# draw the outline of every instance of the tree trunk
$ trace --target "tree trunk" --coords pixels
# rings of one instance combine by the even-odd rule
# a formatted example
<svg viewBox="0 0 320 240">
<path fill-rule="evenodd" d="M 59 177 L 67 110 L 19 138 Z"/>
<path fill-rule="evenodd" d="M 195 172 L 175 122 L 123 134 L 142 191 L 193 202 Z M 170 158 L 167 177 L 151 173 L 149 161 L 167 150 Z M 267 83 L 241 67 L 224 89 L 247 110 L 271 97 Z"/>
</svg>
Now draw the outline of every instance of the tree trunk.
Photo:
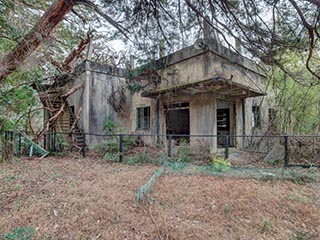
<svg viewBox="0 0 320 240">
<path fill-rule="evenodd" d="M 14 49 L 3 57 L 0 62 L 0 83 L 9 75 L 17 69 L 27 58 L 29 56 L 40 46 L 43 41 L 49 37 L 51 33 L 64 18 L 66 14 L 70 11 L 77 1 L 75 0 L 55 0 L 49 9 L 45 13 L 33 29 L 16 45 Z"/>
</svg>

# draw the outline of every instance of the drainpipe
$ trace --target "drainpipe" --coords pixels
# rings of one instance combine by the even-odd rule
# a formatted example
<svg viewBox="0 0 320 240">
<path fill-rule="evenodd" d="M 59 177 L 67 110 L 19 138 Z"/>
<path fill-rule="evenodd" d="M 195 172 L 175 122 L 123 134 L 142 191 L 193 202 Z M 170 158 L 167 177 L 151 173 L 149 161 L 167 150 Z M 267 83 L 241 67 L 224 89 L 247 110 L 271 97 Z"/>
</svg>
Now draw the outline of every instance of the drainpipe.
<svg viewBox="0 0 320 240">
<path fill-rule="evenodd" d="M 243 97 L 241 102 L 242 104 L 242 126 L 243 124 L 242 129 L 243 129 L 242 132 L 242 146 L 244 149 L 244 144 L 246 131 L 246 127 L 244 126 L 246 126 L 245 113 L 245 100 Z"/>
<path fill-rule="evenodd" d="M 159 98 L 161 97 L 158 97 L 156 101 L 156 128 L 157 140 L 157 144 L 160 144 L 160 136 L 159 138 L 160 130 L 160 100 Z"/>
</svg>

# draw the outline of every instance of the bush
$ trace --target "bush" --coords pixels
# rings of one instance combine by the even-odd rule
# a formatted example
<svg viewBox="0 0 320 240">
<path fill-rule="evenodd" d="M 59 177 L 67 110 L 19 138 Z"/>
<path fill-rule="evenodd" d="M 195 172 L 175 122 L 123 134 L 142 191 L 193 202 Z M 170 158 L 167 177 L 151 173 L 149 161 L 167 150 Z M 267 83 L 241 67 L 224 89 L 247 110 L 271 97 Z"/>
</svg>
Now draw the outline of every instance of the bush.
<svg viewBox="0 0 320 240">
<path fill-rule="evenodd" d="M 124 159 L 124 163 L 131 165 L 136 164 L 143 164 L 150 163 L 154 164 L 156 162 L 147 152 L 143 151 L 144 152 L 139 152 L 134 155 L 130 157 L 128 157 Z"/>
<path fill-rule="evenodd" d="M 106 160 L 110 160 L 114 161 L 119 155 L 119 137 L 117 136 L 111 136 L 102 142 L 94 145 L 92 146 L 91 150 L 95 153 L 100 157 Z M 123 150 L 124 152 L 128 150 L 133 147 L 136 143 L 136 137 L 123 137 Z"/>
<path fill-rule="evenodd" d="M 199 162 L 207 164 L 211 164 L 212 162 L 212 155 L 210 152 L 210 144 L 202 139 L 198 139 L 195 144 L 192 148 L 192 155 L 194 160 Z"/>
<path fill-rule="evenodd" d="M 91 149 L 95 153 L 100 157 L 104 159 L 106 154 L 108 158 L 111 153 L 114 153 L 112 154 L 118 153 L 118 142 L 117 137 L 111 137 L 107 139 L 100 143 L 93 145 Z"/>
<path fill-rule="evenodd" d="M 191 148 L 189 144 L 186 140 L 182 139 L 179 143 L 179 147 L 177 153 L 177 155 L 173 160 L 180 162 L 191 162 L 192 160 L 192 155 Z"/>
<path fill-rule="evenodd" d="M 213 166 L 212 164 L 213 171 L 217 172 L 221 172 L 228 171 L 231 169 L 231 163 L 227 160 L 223 159 L 221 156 L 217 156 L 213 158 Z"/>
</svg>

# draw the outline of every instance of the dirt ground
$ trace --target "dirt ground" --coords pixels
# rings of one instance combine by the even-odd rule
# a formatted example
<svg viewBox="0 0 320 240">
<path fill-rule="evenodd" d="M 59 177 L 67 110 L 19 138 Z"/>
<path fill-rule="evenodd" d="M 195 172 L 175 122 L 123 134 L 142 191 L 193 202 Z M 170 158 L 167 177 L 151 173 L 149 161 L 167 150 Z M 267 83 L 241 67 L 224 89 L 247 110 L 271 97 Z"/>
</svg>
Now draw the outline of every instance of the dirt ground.
<svg viewBox="0 0 320 240">
<path fill-rule="evenodd" d="M 320 189 L 319 182 L 315 182 L 299 185 L 292 182 L 279 180 L 267 181 L 260 180 L 216 177 L 209 175 L 184 175 L 168 173 L 160 176 L 149 195 L 140 206 L 135 202 L 136 192 L 150 177 L 157 167 L 151 165 L 133 166 L 96 160 L 74 158 L 62 159 L 47 158 L 42 160 L 21 160 L 20 162 L 0 164 L 0 235 L 11 232 L 17 227 L 34 227 L 36 234 L 34 239 L 210 239 L 320 239 Z"/>
</svg>

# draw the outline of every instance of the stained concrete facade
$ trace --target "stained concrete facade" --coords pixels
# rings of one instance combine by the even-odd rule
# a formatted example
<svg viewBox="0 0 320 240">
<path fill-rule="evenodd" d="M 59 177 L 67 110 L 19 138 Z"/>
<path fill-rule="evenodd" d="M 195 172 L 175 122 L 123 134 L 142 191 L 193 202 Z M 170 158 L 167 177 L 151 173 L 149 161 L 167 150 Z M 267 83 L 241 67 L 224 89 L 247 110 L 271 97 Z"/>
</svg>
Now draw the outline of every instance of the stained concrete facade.
<svg viewBox="0 0 320 240">
<path fill-rule="evenodd" d="M 84 90 L 76 93 L 68 99 L 69 105 L 74 106 L 76 112 L 82 107 L 81 117 L 79 123 L 84 132 L 103 133 L 103 124 L 107 116 L 120 125 L 127 133 L 150 134 L 156 136 L 145 138 L 146 143 L 158 141 L 166 145 L 166 137 L 156 138 L 157 133 L 163 135 L 168 134 L 167 123 L 167 111 L 175 111 L 167 106 L 180 106 L 184 113 L 189 112 L 189 135 L 219 135 L 227 133 L 234 135 L 249 135 L 253 133 L 252 118 L 252 107 L 255 103 L 259 107 L 261 116 L 261 124 L 254 134 L 262 134 L 268 130 L 268 102 L 265 97 L 265 76 L 255 63 L 234 53 L 213 40 L 204 40 L 206 46 L 202 49 L 197 49 L 193 46 L 188 47 L 156 61 L 157 72 L 162 80 L 156 87 L 145 89 L 132 95 L 124 88 L 125 82 L 126 70 L 114 68 L 89 61 L 85 61 L 79 68 L 81 74 L 72 85 L 84 83 Z M 137 129 L 137 108 L 150 107 L 150 123 L 148 128 L 142 129 Z M 218 129 L 218 109 L 227 109 L 229 125 L 228 133 Z M 214 152 L 218 146 L 218 137 L 213 138 L 191 138 L 191 144 L 203 143 L 208 144 Z M 122 110 L 116 111 L 114 107 L 114 102 L 119 96 L 119 91 L 125 94 L 125 100 L 122 104 Z M 243 138 L 237 138 L 232 145 L 236 147 L 241 147 Z M 91 137 L 88 143 L 96 143 L 100 139 Z M 182 116 L 177 112 L 177 116 Z"/>
</svg>

